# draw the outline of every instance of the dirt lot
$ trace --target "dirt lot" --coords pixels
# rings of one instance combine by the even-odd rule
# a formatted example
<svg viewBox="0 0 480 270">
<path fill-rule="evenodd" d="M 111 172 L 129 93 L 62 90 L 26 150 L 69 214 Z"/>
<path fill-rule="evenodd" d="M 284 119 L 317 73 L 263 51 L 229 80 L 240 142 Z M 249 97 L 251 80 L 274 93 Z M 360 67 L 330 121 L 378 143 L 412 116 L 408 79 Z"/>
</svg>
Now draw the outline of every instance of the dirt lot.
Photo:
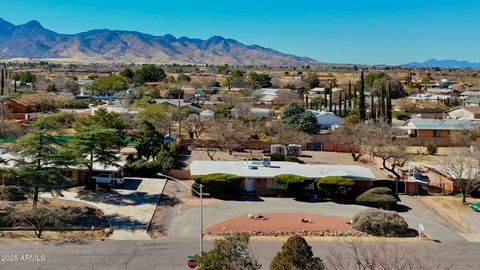
<svg viewBox="0 0 480 270">
<path fill-rule="evenodd" d="M 13 239 L 17 240 L 40 241 L 50 240 L 61 241 L 74 241 L 97 240 L 104 240 L 108 239 L 108 237 L 103 230 L 99 230 L 91 231 L 88 230 L 84 231 L 45 231 L 42 235 L 42 239 L 37 239 L 33 231 L 0 231 L 0 239 Z"/>
<path fill-rule="evenodd" d="M 474 211 L 467 205 L 461 204 L 461 197 L 449 196 L 426 196 L 421 199 L 439 213 L 448 219 L 452 223 L 456 225 L 460 231 L 467 233 L 476 233 L 480 232 L 480 213 Z M 467 201 L 468 203 L 480 201 L 480 199 L 475 199 L 469 198 Z"/>
<path fill-rule="evenodd" d="M 246 215 L 231 218 L 224 221 L 208 227 L 205 230 L 206 233 L 215 235 L 224 233 L 237 232 L 256 232 L 262 234 L 272 232 L 353 232 L 355 231 L 349 223 L 347 218 L 322 215 L 308 214 L 273 213 L 272 213 L 261 214 L 267 219 L 254 219 Z M 308 219 L 312 222 L 306 223 L 302 222 L 302 219 Z"/>
</svg>

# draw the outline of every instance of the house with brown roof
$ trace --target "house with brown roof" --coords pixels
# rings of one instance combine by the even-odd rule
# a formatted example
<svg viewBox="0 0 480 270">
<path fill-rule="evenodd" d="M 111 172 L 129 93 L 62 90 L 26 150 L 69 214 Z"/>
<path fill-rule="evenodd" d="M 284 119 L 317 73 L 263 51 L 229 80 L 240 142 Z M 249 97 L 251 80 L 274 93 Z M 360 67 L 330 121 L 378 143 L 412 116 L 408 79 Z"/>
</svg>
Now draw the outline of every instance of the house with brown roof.
<svg viewBox="0 0 480 270">
<path fill-rule="evenodd" d="M 470 120 L 476 119 L 480 119 L 480 106 L 463 106 L 461 107 L 457 107 L 452 109 L 447 112 L 449 117 L 452 119 L 472 119 Z"/>
</svg>

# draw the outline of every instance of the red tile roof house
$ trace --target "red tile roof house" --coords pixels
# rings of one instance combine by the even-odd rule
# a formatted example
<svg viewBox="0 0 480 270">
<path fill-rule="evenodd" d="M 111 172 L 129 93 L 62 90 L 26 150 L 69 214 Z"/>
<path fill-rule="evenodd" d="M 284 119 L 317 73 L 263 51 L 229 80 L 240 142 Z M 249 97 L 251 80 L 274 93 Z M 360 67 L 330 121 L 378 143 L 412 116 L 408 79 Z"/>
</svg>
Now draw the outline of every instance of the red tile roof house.
<svg viewBox="0 0 480 270">
<path fill-rule="evenodd" d="M 190 165 L 190 173 L 192 177 L 201 176 L 218 173 L 232 174 L 239 176 L 242 180 L 241 184 L 243 191 L 251 194 L 262 195 L 269 195 L 282 194 L 286 193 L 274 179 L 275 176 L 285 174 L 292 174 L 312 179 L 317 179 L 329 176 L 339 176 L 349 178 L 355 181 L 355 190 L 360 193 L 369 189 L 372 187 L 372 181 L 377 180 L 375 175 L 369 168 L 357 165 L 335 165 L 313 164 L 301 164 L 293 162 L 289 162 L 269 161 L 265 159 L 262 161 L 193 161 Z M 313 184 L 308 188 L 313 189 Z"/>
</svg>

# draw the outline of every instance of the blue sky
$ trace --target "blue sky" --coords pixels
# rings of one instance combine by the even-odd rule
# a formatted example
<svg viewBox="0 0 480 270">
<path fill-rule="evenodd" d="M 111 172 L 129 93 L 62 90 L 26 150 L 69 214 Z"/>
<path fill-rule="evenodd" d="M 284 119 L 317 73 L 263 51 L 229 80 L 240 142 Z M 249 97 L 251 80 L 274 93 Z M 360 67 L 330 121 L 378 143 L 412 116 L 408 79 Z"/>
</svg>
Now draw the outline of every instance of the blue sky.
<svg viewBox="0 0 480 270">
<path fill-rule="evenodd" d="M 132 30 L 159 35 L 169 33 L 178 37 L 183 36 L 202 38 L 218 35 L 235 39 L 247 44 L 256 44 L 288 53 L 311 57 L 319 61 L 339 63 L 400 64 L 412 61 L 422 61 L 430 58 L 467 60 L 480 62 L 480 36 L 478 27 L 480 26 L 480 1 L 476 0 L 329 0 L 306 0 L 302 1 L 264 0 L 221 1 L 195 0 L 171 1 L 153 0 L 86 0 L 80 1 L 70 0 L 12 0 L 2 2 L 0 6 L 0 17 L 16 24 L 22 24 L 33 19 L 40 21 L 45 27 L 60 33 L 72 33 L 101 28 Z"/>
</svg>

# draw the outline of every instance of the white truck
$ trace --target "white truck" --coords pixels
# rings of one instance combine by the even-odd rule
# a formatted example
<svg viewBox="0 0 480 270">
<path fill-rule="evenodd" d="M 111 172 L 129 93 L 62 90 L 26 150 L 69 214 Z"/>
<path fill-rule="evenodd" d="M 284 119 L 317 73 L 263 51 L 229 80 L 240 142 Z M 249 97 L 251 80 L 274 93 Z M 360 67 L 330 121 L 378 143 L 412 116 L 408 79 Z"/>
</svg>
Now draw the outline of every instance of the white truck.
<svg viewBox="0 0 480 270">
<path fill-rule="evenodd" d="M 117 185 L 122 185 L 124 182 L 124 178 L 122 177 L 115 177 L 111 174 L 101 174 L 92 178 L 93 180 L 94 178 L 97 184 L 99 183 Z"/>
</svg>

